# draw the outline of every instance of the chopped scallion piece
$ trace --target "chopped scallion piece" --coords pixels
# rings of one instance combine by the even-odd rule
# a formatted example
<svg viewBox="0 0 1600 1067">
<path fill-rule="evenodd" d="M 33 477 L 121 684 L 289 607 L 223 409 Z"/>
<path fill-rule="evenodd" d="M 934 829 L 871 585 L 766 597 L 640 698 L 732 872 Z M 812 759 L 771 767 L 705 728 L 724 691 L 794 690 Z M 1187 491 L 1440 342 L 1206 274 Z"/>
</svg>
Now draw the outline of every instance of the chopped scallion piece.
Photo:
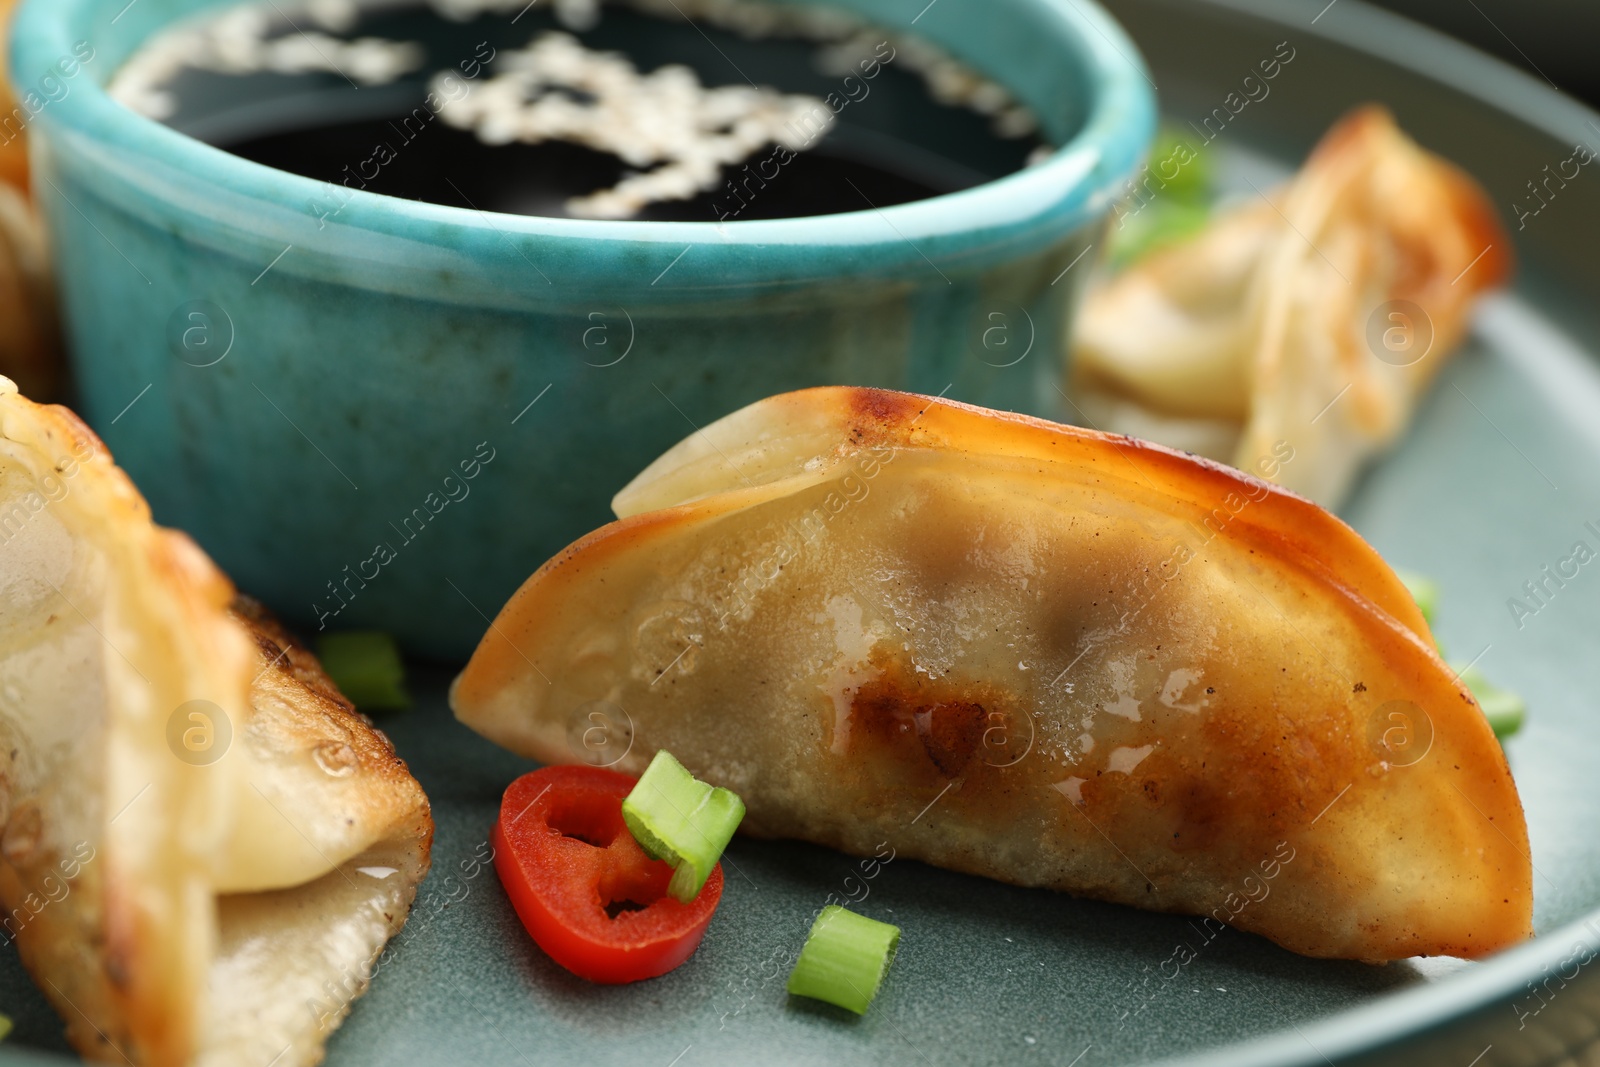
<svg viewBox="0 0 1600 1067">
<path fill-rule="evenodd" d="M 1463 668 L 1459 664 L 1451 663 L 1450 667 L 1458 672 L 1460 681 L 1470 689 L 1497 737 L 1503 739 L 1519 731 L 1526 718 L 1526 703 L 1517 693 L 1494 686 L 1474 664 Z M 1441 590 L 1437 582 L 1418 573 L 1397 569 L 1396 573 L 1417 603 L 1430 629 L 1433 625 Z M 1435 637 L 1435 643 L 1441 657 L 1445 655 L 1442 644 Z"/>
<path fill-rule="evenodd" d="M 1214 183 L 1213 168 L 1209 156 L 1202 150 L 1203 146 L 1195 146 L 1191 137 L 1181 128 L 1163 123 L 1157 133 L 1150 155 L 1152 172 L 1158 183 L 1161 194 L 1185 202 L 1207 204 L 1212 198 Z"/>
<path fill-rule="evenodd" d="M 1115 269 L 1130 264 L 1162 248 L 1179 243 L 1203 230 L 1210 219 L 1210 211 L 1205 205 L 1171 200 L 1156 200 L 1142 206 L 1135 205 L 1118 217 L 1108 236 L 1107 260 Z"/>
<path fill-rule="evenodd" d="M 1405 570 L 1396 570 L 1397 575 L 1413 597 L 1430 627 L 1435 623 L 1436 611 L 1441 592 L 1438 583 L 1432 579 L 1418 573 Z"/>
<path fill-rule="evenodd" d="M 1496 736 L 1503 739 L 1517 732 L 1522 726 L 1526 717 L 1526 703 L 1518 694 L 1498 687 L 1491 683 L 1476 666 L 1470 666 L 1460 672 L 1460 679 L 1472 692 Z"/>
<path fill-rule="evenodd" d="M 622 805 L 625 823 L 647 855 L 668 862 L 675 869 L 667 892 L 683 903 L 692 902 L 701 890 L 745 814 L 745 805 L 734 792 L 696 780 L 668 751 L 660 750 Z"/>
<path fill-rule="evenodd" d="M 901 932 L 898 927 L 862 916 L 837 905 L 823 907 L 812 927 L 787 984 L 788 993 L 824 1001 L 863 1015 L 876 995 L 896 953 Z"/>
<path fill-rule="evenodd" d="M 404 669 L 397 646 L 389 634 L 379 631 L 349 631 L 322 635 L 318 642 L 318 653 L 324 670 L 344 694 L 361 710 L 384 710 L 403 709 L 411 704 L 404 687 Z"/>
<path fill-rule="evenodd" d="M 1210 158 L 1184 130 L 1164 125 L 1153 140 L 1147 171 L 1136 193 L 1113 210 L 1114 224 L 1107 235 L 1106 261 L 1117 270 L 1163 247 L 1179 243 L 1203 230 L 1210 221 L 1213 196 L 1213 176 Z"/>
</svg>

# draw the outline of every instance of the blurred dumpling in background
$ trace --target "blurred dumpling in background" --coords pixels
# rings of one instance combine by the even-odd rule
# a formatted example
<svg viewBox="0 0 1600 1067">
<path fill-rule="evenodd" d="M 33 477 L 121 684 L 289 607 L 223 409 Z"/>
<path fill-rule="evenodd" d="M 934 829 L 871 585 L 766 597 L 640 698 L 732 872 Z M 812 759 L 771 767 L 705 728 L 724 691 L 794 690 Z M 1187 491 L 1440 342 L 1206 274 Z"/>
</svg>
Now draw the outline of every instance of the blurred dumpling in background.
<svg viewBox="0 0 1600 1067">
<path fill-rule="evenodd" d="M 0 130 L 0 184 L 8 185 L 26 192 L 29 186 L 29 179 L 25 137 L 11 137 L 10 131 Z M 9 53 L 10 25 L 18 0 L 0 0 L 0 118 L 8 117 L 18 105 L 10 86 Z"/>
<path fill-rule="evenodd" d="M 59 393 L 63 371 L 62 345 L 54 283 L 44 228 L 28 195 L 29 182 L 26 137 L 12 133 L 22 122 L 0 123 L 0 373 L 16 382 L 27 396 L 49 400 Z M 16 0 L 0 0 L 0 119 L 14 119 L 20 106 L 11 91 L 5 60 L 9 50 L 9 27 Z"/>
<path fill-rule="evenodd" d="M 27 395 L 49 399 L 59 395 L 64 372 L 62 342 L 54 281 L 44 227 L 30 201 L 14 187 L 0 183 L 0 374 L 15 381 Z"/>
<path fill-rule="evenodd" d="M 1341 502 L 1365 462 L 1400 438 L 1422 394 L 1464 337 L 1475 297 L 1505 280 L 1512 264 L 1510 243 L 1483 189 L 1455 167 L 1418 147 L 1375 105 L 1350 114 L 1325 135 L 1300 172 L 1283 188 L 1224 213 L 1196 237 L 1148 256 L 1089 293 L 1077 324 L 1073 390 L 1084 414 L 1098 428 L 1143 437 L 1220 459 L 1333 507 Z"/>
</svg>

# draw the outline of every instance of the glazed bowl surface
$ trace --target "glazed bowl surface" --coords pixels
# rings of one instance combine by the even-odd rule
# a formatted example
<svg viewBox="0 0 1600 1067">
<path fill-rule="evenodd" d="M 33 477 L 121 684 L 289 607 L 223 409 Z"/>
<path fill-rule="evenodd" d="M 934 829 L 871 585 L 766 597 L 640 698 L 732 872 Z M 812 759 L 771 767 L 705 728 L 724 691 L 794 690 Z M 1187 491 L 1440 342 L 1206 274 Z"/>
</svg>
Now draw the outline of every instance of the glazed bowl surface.
<svg viewBox="0 0 1600 1067">
<path fill-rule="evenodd" d="M 1059 417 L 1063 338 L 1111 204 L 1142 159 L 1154 125 L 1153 89 L 1136 50 L 1109 16 L 1087 0 L 989 0 L 982 4 L 837 0 L 892 32 L 914 31 L 999 82 L 1034 110 L 1054 151 L 1046 161 L 966 190 L 894 206 L 819 217 L 723 222 L 595 221 L 499 214 L 353 191 L 331 196 L 331 185 L 256 164 L 129 111 L 104 91 L 117 67 L 153 33 L 219 4 L 202 0 L 27 0 L 15 24 L 11 72 L 23 94 L 52 77 L 29 122 L 35 187 L 56 245 L 80 408 L 149 498 L 159 521 L 186 529 L 239 583 L 306 629 L 383 627 L 419 654 L 460 657 L 470 650 L 499 606 L 535 568 L 575 537 L 609 519 L 609 497 L 666 447 L 717 417 L 771 393 L 818 384 L 872 384 Z"/>
</svg>

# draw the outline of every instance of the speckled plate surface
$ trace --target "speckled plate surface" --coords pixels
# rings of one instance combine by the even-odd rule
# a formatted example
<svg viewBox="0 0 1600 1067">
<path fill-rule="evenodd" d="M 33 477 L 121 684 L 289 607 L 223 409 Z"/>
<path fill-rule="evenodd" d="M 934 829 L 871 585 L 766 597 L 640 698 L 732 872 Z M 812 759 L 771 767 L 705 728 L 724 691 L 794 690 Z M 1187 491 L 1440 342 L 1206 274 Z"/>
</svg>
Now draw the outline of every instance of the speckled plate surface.
<svg viewBox="0 0 1600 1067">
<path fill-rule="evenodd" d="M 549 964 L 525 937 L 484 857 L 501 789 L 527 766 L 453 723 L 444 704 L 450 669 L 416 668 L 417 706 L 382 721 L 434 801 L 438 830 L 434 867 L 393 956 L 329 1047 L 330 1066 L 447 1065 L 957 1064 L 1099 1065 L 1168 1059 L 1229 1065 L 1400 1062 L 1472 1065 L 1553 1063 L 1600 1032 L 1595 956 L 1600 949 L 1600 654 L 1600 571 L 1582 570 L 1531 616 L 1515 619 L 1506 602 L 1580 540 L 1600 546 L 1600 463 L 1599 264 L 1600 178 L 1585 173 L 1536 202 L 1526 185 L 1600 135 L 1595 116 L 1540 83 L 1353 0 L 1248 6 L 1223 0 L 1130 0 L 1110 5 L 1145 51 L 1168 115 L 1181 122 L 1206 116 L 1284 41 L 1295 51 L 1266 96 L 1233 115 L 1210 147 L 1228 184 L 1285 173 L 1339 114 L 1360 101 L 1383 100 L 1422 143 L 1458 161 L 1486 184 L 1514 230 L 1522 265 L 1514 290 L 1485 304 L 1468 350 L 1442 377 L 1403 446 L 1368 475 L 1344 515 L 1394 563 L 1431 572 L 1445 586 L 1439 636 L 1530 700 L 1530 725 L 1507 746 L 1528 814 L 1533 849 L 1538 940 L 1485 963 L 1410 961 L 1379 967 L 1299 958 L 1252 936 L 1227 931 L 1180 969 L 1169 965 L 1177 945 L 1197 940 L 1185 919 L 1000 885 L 899 860 L 864 881 L 852 859 L 811 845 L 735 841 L 723 904 L 698 956 L 671 976 L 627 988 L 592 987 Z M 861 896 L 860 910 L 904 927 L 902 951 L 880 1000 L 863 1020 L 786 997 L 782 982 L 811 912 L 831 893 Z M 18 1021 L 0 1063 L 59 1062 L 61 1025 L 9 951 L 0 954 L 0 1006 Z"/>
</svg>

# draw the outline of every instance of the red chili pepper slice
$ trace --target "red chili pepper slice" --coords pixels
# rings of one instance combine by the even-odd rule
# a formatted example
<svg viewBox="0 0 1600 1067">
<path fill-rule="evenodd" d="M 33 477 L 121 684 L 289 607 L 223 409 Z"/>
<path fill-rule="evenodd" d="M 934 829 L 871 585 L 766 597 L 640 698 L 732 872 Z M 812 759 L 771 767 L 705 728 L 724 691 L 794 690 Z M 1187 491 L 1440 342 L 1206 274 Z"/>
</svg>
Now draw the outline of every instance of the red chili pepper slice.
<svg viewBox="0 0 1600 1067">
<path fill-rule="evenodd" d="M 521 776 L 507 789 L 493 834 L 494 862 L 502 884 L 529 934 L 551 958 L 576 975 L 601 983 L 627 983 L 668 973 L 692 956 L 708 926 L 724 887 L 720 863 L 694 901 L 686 905 L 666 895 L 673 868 L 644 854 L 624 823 L 620 805 L 638 780 L 610 769 L 581 766 L 552 766 Z"/>
</svg>

